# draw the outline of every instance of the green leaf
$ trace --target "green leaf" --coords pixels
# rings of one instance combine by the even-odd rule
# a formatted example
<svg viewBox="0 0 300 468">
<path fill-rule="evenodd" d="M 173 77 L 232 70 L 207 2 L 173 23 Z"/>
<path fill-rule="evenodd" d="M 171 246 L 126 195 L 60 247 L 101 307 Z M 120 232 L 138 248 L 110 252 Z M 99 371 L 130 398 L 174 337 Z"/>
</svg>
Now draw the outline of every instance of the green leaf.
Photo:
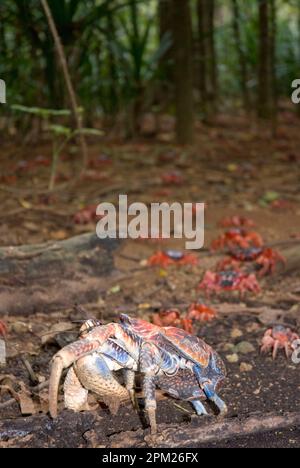
<svg viewBox="0 0 300 468">
<path fill-rule="evenodd" d="M 49 128 L 54 134 L 59 135 L 63 135 L 67 137 L 69 137 L 70 136 L 72 131 L 70 128 L 60 125 L 50 125 Z"/>
<path fill-rule="evenodd" d="M 79 133 L 86 134 L 84 135 L 97 136 L 103 136 L 104 134 L 104 132 L 100 130 L 91 128 L 84 128 L 80 130 L 76 130 L 74 133 L 78 134 Z"/>
</svg>

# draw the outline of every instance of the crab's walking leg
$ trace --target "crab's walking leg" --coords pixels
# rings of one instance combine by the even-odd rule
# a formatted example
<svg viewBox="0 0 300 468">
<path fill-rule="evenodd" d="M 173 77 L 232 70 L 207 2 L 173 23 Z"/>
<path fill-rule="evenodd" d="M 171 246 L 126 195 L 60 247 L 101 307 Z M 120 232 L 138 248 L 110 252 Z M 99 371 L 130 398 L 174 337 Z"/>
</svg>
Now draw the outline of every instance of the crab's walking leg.
<svg viewBox="0 0 300 468">
<path fill-rule="evenodd" d="M 226 415 L 228 411 L 227 406 L 223 400 L 216 394 L 213 388 L 210 384 L 203 384 L 203 390 L 208 399 L 212 401 L 217 407 L 220 411 L 220 415 L 222 416 Z"/>
<path fill-rule="evenodd" d="M 224 415 L 228 412 L 227 406 L 223 400 L 219 397 L 215 391 L 213 384 L 209 382 L 204 378 L 201 375 L 200 368 L 199 370 L 198 366 L 194 366 L 194 371 L 199 383 L 207 398 L 211 401 L 216 405 L 220 412 L 220 415 Z"/>
<path fill-rule="evenodd" d="M 193 406 L 198 416 L 199 414 L 199 416 L 206 415 L 204 416 L 208 415 L 208 413 L 205 408 L 203 404 L 198 400 L 194 400 L 196 401 L 192 401 L 191 403 Z"/>
<path fill-rule="evenodd" d="M 88 402 L 88 391 L 81 384 L 77 376 L 73 367 L 71 367 L 68 372 L 64 384 L 64 397 L 65 407 L 72 410 L 76 412 L 89 409 Z"/>
<path fill-rule="evenodd" d="M 274 345 L 272 357 L 273 357 L 273 360 L 275 360 L 277 356 L 278 351 L 280 344 L 278 340 L 275 340 Z"/>
<path fill-rule="evenodd" d="M 285 352 L 287 359 L 289 359 L 291 354 L 290 347 L 289 343 L 287 341 L 284 345 Z"/>
<path fill-rule="evenodd" d="M 158 350 L 156 346 L 148 342 L 144 342 L 141 348 L 140 355 L 140 370 L 144 375 L 143 384 L 143 388 L 145 400 L 145 408 L 149 418 L 151 430 L 152 435 L 157 433 L 156 412 L 156 407 L 157 409 L 155 390 L 156 392 L 156 375 L 159 370 L 159 367 L 157 363 L 161 361 L 161 359 L 158 355 Z"/>
<path fill-rule="evenodd" d="M 143 388 L 145 399 L 145 408 L 149 419 L 151 431 L 152 435 L 157 433 L 156 412 L 157 405 L 156 403 L 155 392 L 156 388 L 155 377 L 153 376 L 145 375 L 143 382 Z"/>
<path fill-rule="evenodd" d="M 138 405 L 136 397 L 135 388 L 135 372 L 127 369 L 124 369 L 123 373 L 124 377 L 125 385 L 128 392 L 134 409 L 136 410 L 138 409 Z"/>
</svg>

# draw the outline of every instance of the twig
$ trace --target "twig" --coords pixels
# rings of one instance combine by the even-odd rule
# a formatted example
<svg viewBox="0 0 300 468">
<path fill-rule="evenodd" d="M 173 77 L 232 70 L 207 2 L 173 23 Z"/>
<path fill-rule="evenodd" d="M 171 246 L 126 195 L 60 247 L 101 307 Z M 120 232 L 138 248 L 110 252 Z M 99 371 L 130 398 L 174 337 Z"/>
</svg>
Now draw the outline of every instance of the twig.
<svg viewBox="0 0 300 468">
<path fill-rule="evenodd" d="M 84 171 L 87 165 L 88 159 L 87 147 L 85 138 L 83 132 L 82 118 L 78 107 L 77 100 L 74 89 L 69 72 L 65 54 L 62 43 L 55 24 L 51 11 L 48 4 L 47 0 L 41 0 L 42 5 L 45 12 L 54 41 L 60 61 L 66 85 L 70 99 L 72 110 L 78 131 L 82 154 L 83 160 L 83 168 L 82 172 Z"/>
<path fill-rule="evenodd" d="M 38 383 L 38 379 L 31 365 L 27 359 L 26 360 L 25 356 L 22 356 L 21 358 L 23 363 L 29 374 L 31 381 L 36 384 Z"/>
<path fill-rule="evenodd" d="M 36 386 L 31 389 L 30 390 L 34 393 L 38 392 L 48 387 L 49 383 L 49 380 L 43 382 Z M 8 407 L 15 403 L 19 403 L 18 402 L 15 398 L 12 398 L 2 403 L 0 403 L 0 410 Z"/>
</svg>

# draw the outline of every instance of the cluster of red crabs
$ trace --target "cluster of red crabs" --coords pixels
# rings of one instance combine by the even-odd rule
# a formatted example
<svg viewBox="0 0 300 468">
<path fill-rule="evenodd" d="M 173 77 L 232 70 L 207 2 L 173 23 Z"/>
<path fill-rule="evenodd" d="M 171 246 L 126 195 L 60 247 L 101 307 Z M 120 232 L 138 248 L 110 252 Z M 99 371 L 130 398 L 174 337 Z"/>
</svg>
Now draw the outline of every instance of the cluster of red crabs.
<svg viewBox="0 0 300 468">
<path fill-rule="evenodd" d="M 226 218 L 222 220 L 221 225 L 225 230 L 219 237 L 212 242 L 211 247 L 212 252 L 224 250 L 226 253 L 226 257 L 218 263 L 214 271 L 210 270 L 205 272 L 204 277 L 199 286 L 199 289 L 204 291 L 208 298 L 212 294 L 216 294 L 228 291 L 238 291 L 242 296 L 247 292 L 259 293 L 261 289 L 257 279 L 270 274 L 273 274 L 278 263 L 285 264 L 285 259 L 279 252 L 271 248 L 265 246 L 262 238 L 258 233 L 253 230 L 254 224 L 252 220 L 243 217 L 235 216 L 230 218 Z M 167 250 L 157 252 L 148 259 L 148 266 L 160 266 L 164 268 L 173 265 L 198 265 L 198 258 L 192 254 L 186 254 L 180 251 Z"/>
<path fill-rule="evenodd" d="M 280 253 L 264 245 L 262 237 L 252 229 L 256 226 L 252 220 L 244 217 L 235 216 L 221 220 L 221 226 L 225 230 L 211 245 L 211 252 L 226 251 L 226 257 L 218 263 L 214 271 L 210 270 L 206 271 L 197 289 L 205 292 L 207 299 L 213 294 L 220 294 L 224 292 L 232 292 L 236 291 L 242 296 L 247 292 L 257 293 L 261 290 L 258 279 L 264 276 L 273 274 L 278 263 L 285 264 L 285 259 Z M 194 327 L 196 322 L 208 322 L 214 320 L 217 315 L 216 310 L 200 301 L 190 305 L 183 315 L 179 309 L 173 308 L 161 311 L 153 314 L 152 320 L 155 325 L 163 327 L 174 326 L 181 328 L 191 334 L 195 332 Z M 273 359 L 276 356 L 278 349 L 284 349 L 288 357 L 293 350 L 293 343 L 300 338 L 289 328 L 279 325 L 267 330 L 264 335 L 261 348 L 262 352 L 273 351 Z M 158 266 L 165 268 L 174 265 L 180 266 L 187 265 L 196 266 L 199 262 L 196 255 L 175 250 L 158 251 L 148 259 L 147 264 L 151 266 Z M 0 321 L 0 337 L 6 335 L 7 329 L 4 323 Z"/>
<path fill-rule="evenodd" d="M 255 225 L 253 221 L 245 217 L 235 216 L 221 220 L 220 226 L 225 231 L 211 243 L 211 252 L 225 251 L 226 255 L 216 266 L 215 270 L 207 270 L 198 287 L 209 299 L 211 295 L 237 291 L 243 297 L 246 292 L 259 293 L 261 289 L 258 278 L 273 274 L 278 264 L 285 265 L 286 261 L 280 253 L 272 248 L 266 247 L 262 238 L 254 229 Z M 194 333 L 195 322 L 209 322 L 217 317 L 216 310 L 202 302 L 191 304 L 187 311 L 183 314 L 179 310 L 174 308 L 161 311 L 153 314 L 152 319 L 153 323 L 159 326 L 176 326 L 184 329 L 189 333 Z M 262 352 L 273 350 L 273 357 L 276 357 L 278 349 L 284 349 L 288 357 L 292 350 L 292 343 L 298 336 L 289 329 L 281 326 L 276 326 L 267 330 L 262 341 Z M 166 250 L 159 251 L 150 257 L 147 262 L 149 266 L 158 266 L 165 268 L 174 265 L 197 265 L 199 261 L 194 254 L 186 254 L 180 251 Z"/>
<path fill-rule="evenodd" d="M 222 220 L 221 225 L 226 230 L 217 239 L 212 242 L 211 247 L 211 251 L 226 250 L 226 257 L 217 264 L 216 271 L 207 271 L 199 287 L 206 292 L 208 296 L 212 293 L 219 293 L 223 291 L 237 291 L 243 296 L 247 291 L 255 293 L 259 293 L 261 289 L 257 279 L 270 274 L 273 274 L 278 263 L 285 265 L 285 258 L 277 251 L 264 245 L 264 242 L 260 234 L 253 230 L 255 226 L 252 220 L 242 217 L 235 216 L 230 218 L 226 218 Z"/>
</svg>

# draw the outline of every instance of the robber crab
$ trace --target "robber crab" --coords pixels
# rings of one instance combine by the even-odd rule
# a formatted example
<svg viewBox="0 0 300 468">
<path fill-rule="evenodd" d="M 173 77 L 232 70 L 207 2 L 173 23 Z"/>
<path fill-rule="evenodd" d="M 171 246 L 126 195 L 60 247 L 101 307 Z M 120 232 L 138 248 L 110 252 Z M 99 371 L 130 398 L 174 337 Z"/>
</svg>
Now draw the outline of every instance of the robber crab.
<svg viewBox="0 0 300 468">
<path fill-rule="evenodd" d="M 0 337 L 3 336 L 1 337 L 5 337 L 5 336 L 7 333 L 7 328 L 4 322 L 0 320 Z"/>
<path fill-rule="evenodd" d="M 131 318 L 126 315 L 120 315 L 120 323 L 110 323 L 106 325 L 99 325 L 93 321 L 88 321 L 83 325 L 79 340 L 65 347 L 53 357 L 49 388 L 49 409 L 52 417 L 57 417 L 57 401 L 60 378 L 64 368 L 69 368 L 64 387 L 66 407 L 78 411 L 86 405 L 88 391 L 93 391 L 112 408 L 116 411 L 120 402 L 129 395 L 136 408 L 134 384 L 136 371 L 142 372 L 143 380 L 143 388 L 145 399 L 145 407 L 149 418 L 152 433 L 157 432 L 156 419 L 156 399 L 155 392 L 156 386 L 160 386 L 172 396 L 177 398 L 191 401 L 198 414 L 208 414 L 200 400 L 206 398 L 213 402 L 219 409 L 223 416 L 227 411 L 226 405 L 218 396 L 217 391 L 226 374 L 224 363 L 215 351 L 201 339 L 175 327 L 158 327 L 143 320 Z M 118 381 L 114 371 L 122 369 L 125 375 L 125 388 Z"/>
<path fill-rule="evenodd" d="M 244 229 L 240 228 L 232 228 L 221 235 L 211 243 L 211 250 L 215 251 L 226 248 L 233 249 L 238 247 L 244 249 L 251 247 L 262 247 L 263 243 L 263 239 L 258 233 L 254 232 L 250 232 Z"/>
<path fill-rule="evenodd" d="M 184 254 L 184 252 L 177 250 L 167 250 L 165 251 L 160 251 L 150 257 L 147 262 L 149 266 L 156 266 L 167 267 L 171 265 L 198 265 L 198 260 L 196 256 L 192 254 Z"/>
<path fill-rule="evenodd" d="M 207 271 L 202 281 L 199 286 L 199 288 L 205 291 L 208 296 L 213 293 L 217 294 L 221 292 L 231 291 L 239 291 L 242 297 L 247 291 L 255 293 L 260 293 L 260 288 L 255 274 L 248 274 L 244 273 L 239 270 L 226 270 L 218 272 Z"/>
<path fill-rule="evenodd" d="M 298 335 L 289 328 L 282 325 L 277 325 L 266 331 L 262 340 L 261 353 L 268 353 L 271 349 L 273 358 L 274 360 L 277 355 L 279 349 L 284 349 L 287 358 L 289 358 L 292 353 L 295 349 L 293 345 L 294 342 L 300 339 Z"/>
</svg>

